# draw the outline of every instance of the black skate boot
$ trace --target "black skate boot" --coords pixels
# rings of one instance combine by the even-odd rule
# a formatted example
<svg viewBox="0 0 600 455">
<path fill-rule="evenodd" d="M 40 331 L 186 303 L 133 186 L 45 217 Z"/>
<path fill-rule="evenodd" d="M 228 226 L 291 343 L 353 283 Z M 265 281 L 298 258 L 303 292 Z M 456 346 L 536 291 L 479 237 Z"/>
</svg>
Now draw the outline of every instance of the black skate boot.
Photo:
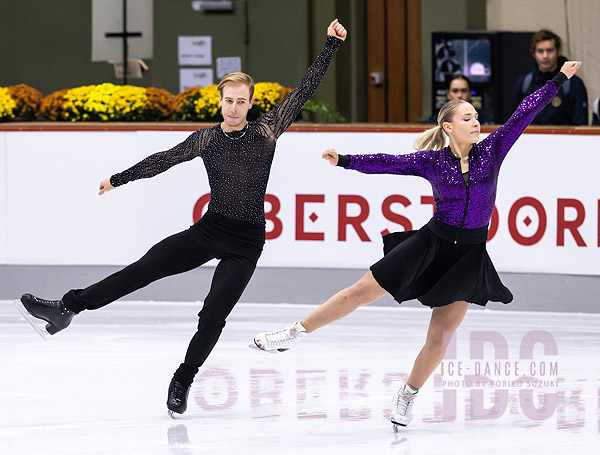
<svg viewBox="0 0 600 455">
<path fill-rule="evenodd" d="M 187 402 L 189 391 L 192 385 L 187 385 L 187 386 L 173 378 L 170 383 L 168 391 L 168 395 L 167 406 L 169 415 L 174 419 L 174 413 L 182 414 L 186 411 L 187 407 Z"/>
<path fill-rule="evenodd" d="M 17 305 L 27 319 L 27 314 L 25 314 L 19 306 L 19 302 L 29 315 L 47 322 L 46 330 L 49 334 L 53 335 L 69 326 L 75 313 L 66 308 L 61 300 L 47 300 L 41 299 L 30 294 L 24 294 L 18 302 L 17 300 Z M 29 321 L 36 330 L 39 329 L 30 319 Z"/>
</svg>

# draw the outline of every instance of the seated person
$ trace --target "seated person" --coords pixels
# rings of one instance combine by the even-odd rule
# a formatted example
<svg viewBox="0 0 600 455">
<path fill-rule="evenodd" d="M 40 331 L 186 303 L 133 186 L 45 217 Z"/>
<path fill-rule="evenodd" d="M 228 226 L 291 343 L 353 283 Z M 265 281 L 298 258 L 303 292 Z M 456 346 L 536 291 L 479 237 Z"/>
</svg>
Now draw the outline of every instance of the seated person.
<svg viewBox="0 0 600 455">
<path fill-rule="evenodd" d="M 514 102 L 515 108 L 528 95 L 540 88 L 557 74 L 567 58 L 561 55 L 561 40 L 559 36 L 548 30 L 540 30 L 533 35 L 530 50 L 536 62 L 534 68 L 528 73 L 519 78 L 516 85 Z M 536 116 L 531 124 L 552 125 L 588 125 L 588 117 L 587 92 L 583 82 L 579 77 L 575 76 L 561 86 L 558 93 L 546 107 Z"/>
<path fill-rule="evenodd" d="M 469 79 L 465 76 L 461 74 L 455 74 L 450 80 L 446 92 L 446 96 L 448 101 L 455 100 L 462 100 L 469 101 L 471 97 L 471 88 Z M 437 111 L 429 118 L 428 123 L 433 123 L 437 124 L 437 119 L 438 113 Z"/>
</svg>

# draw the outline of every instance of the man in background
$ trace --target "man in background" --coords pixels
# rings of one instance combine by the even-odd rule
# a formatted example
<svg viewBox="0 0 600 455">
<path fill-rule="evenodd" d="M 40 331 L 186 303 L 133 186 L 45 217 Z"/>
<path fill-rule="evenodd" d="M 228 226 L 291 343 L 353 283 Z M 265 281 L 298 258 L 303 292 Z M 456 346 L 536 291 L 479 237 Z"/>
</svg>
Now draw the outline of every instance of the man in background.
<svg viewBox="0 0 600 455">
<path fill-rule="evenodd" d="M 544 29 L 535 33 L 532 38 L 530 50 L 536 62 L 532 71 L 520 77 L 516 85 L 514 103 L 515 107 L 528 95 L 540 88 L 557 74 L 567 58 L 561 55 L 562 45 L 561 38 L 553 32 Z M 532 124 L 563 125 L 588 125 L 588 115 L 587 92 L 583 82 L 579 77 L 575 76 L 562 85 L 556 96 L 552 99 L 551 103 L 542 110 L 533 121 Z"/>
</svg>

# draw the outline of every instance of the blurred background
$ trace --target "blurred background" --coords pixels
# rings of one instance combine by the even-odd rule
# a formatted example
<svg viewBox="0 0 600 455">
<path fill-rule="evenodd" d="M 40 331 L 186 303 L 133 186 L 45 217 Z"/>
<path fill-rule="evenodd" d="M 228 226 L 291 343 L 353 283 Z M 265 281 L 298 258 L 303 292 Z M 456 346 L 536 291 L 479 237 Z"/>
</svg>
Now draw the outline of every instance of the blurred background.
<svg viewBox="0 0 600 455">
<path fill-rule="evenodd" d="M 281 83 L 265 86 L 277 99 L 296 86 L 322 47 L 329 22 L 337 17 L 350 32 L 311 101 L 312 115 L 325 105 L 333 115 L 299 117 L 312 122 L 347 122 L 343 125 L 294 126 L 279 142 L 269 188 L 284 226 L 277 234 L 272 222 L 267 225 L 269 243 L 243 301 L 314 303 L 361 277 L 365 268 L 380 256 L 379 232 L 399 226 L 379 209 L 388 196 L 406 198 L 394 206 L 418 227 L 431 218 L 430 189 L 426 181 L 379 177 L 376 185 L 362 176 L 331 172 L 318 158 L 324 145 L 351 153 L 379 150 L 409 152 L 416 135 L 429 126 L 411 124 L 427 122 L 447 99 L 448 81 L 457 72 L 471 79 L 470 96 L 485 123 L 502 124 L 513 110 L 516 80 L 536 66 L 529 47 L 533 33 L 545 27 L 562 37 L 562 55 L 585 62 L 578 74 L 587 86 L 588 112 L 600 94 L 600 2 L 593 0 L 285 0 L 0 0 L 0 96 L 0 158 L 0 298 L 14 298 L 26 291 L 56 297 L 72 286 L 85 286 L 136 259 L 155 242 L 188 226 L 208 190 L 200 160 L 98 199 L 97 182 L 156 151 L 168 149 L 205 124 L 159 122 L 158 113 L 151 123 L 114 124 L 136 118 L 77 118 L 83 122 L 21 122 L 20 114 L 2 117 L 2 101 L 32 92 L 15 86 L 27 85 L 47 96 L 61 90 L 108 83 L 161 90 L 127 93 L 134 104 L 141 98 L 156 101 L 169 119 L 216 122 L 216 116 L 172 117 L 175 96 L 195 87 L 217 83 L 225 72 L 240 70 L 251 74 L 256 82 Z M 553 128 L 529 129 L 504 165 L 493 228 L 498 233 L 488 247 L 505 282 L 520 295 L 524 308 L 563 311 L 597 311 L 600 205 L 596 177 L 599 129 L 593 127 Z M 197 300 L 209 286 L 213 270 L 210 266 L 157 284 L 133 294 L 132 299 Z M 337 217 L 363 216 L 371 240 L 363 241 L 347 222 L 348 240 Z M 335 202 L 343 195 L 360 194 L 361 205 L 350 205 L 347 214 Z M 297 195 L 317 195 L 322 203 L 304 211 Z M 325 233 L 326 242 L 298 239 L 298 230 Z M 124 45 L 123 8 L 127 4 L 127 74 L 123 74 Z M 202 94 L 218 113 L 218 97 L 215 90 Z M 57 111 L 60 95 L 45 104 L 51 113 Z M 199 91 L 181 102 L 193 107 Z M 500 308 L 520 309 L 517 303 Z M 87 120 L 112 120 L 101 124 Z"/>
<path fill-rule="evenodd" d="M 534 62 L 528 50 L 528 39 L 537 29 L 548 28 L 562 37 L 564 56 L 584 61 L 580 75 L 587 87 L 589 104 L 600 95 L 600 31 L 597 26 L 600 16 L 600 2 L 593 0 L 236 0 L 229 1 L 157 0 L 129 0 L 130 21 L 148 20 L 142 37 L 129 37 L 130 59 L 141 58 L 148 68 L 140 79 L 128 79 L 130 85 L 162 87 L 175 95 L 181 90 L 181 69 L 213 70 L 213 81 L 218 82 L 216 60 L 225 57 L 240 57 L 242 70 L 252 75 L 256 81 L 271 81 L 294 88 L 322 46 L 326 27 L 332 18 L 338 17 L 349 31 L 349 40 L 334 61 L 326 78 L 314 98 L 336 108 L 350 122 L 420 122 L 429 118 L 435 107 L 436 87 L 433 74 L 436 64 L 432 32 L 471 32 L 471 39 L 489 40 L 482 57 L 489 65 L 489 78 L 473 84 L 475 100 L 494 112 L 495 123 L 504 121 L 507 114 L 502 102 L 512 97 L 517 75 L 529 71 Z M 60 89 L 107 82 L 120 83 L 111 64 L 106 61 L 93 61 L 93 12 L 104 9 L 109 0 L 56 0 L 45 2 L 34 0 L 0 0 L 0 86 L 26 83 L 46 95 Z M 209 36 L 212 42 L 210 61 L 201 66 L 181 65 L 178 56 L 178 37 Z M 134 48 L 139 41 L 144 41 L 146 55 L 136 55 Z M 121 49 L 120 38 L 113 38 L 117 49 Z M 465 39 L 464 35 L 449 38 Z"/>
</svg>

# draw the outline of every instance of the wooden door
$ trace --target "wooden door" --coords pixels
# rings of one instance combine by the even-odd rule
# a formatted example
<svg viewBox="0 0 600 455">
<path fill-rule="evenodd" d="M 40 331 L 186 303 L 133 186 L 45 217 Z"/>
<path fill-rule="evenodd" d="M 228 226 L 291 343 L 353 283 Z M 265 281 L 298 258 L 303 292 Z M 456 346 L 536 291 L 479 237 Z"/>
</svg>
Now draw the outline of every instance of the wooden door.
<svg viewBox="0 0 600 455">
<path fill-rule="evenodd" d="M 420 0 L 367 0 L 367 84 L 367 109 L 369 122 L 388 122 L 395 123 L 414 122 L 421 116 L 422 94 L 421 47 L 421 25 Z M 383 76 L 380 84 L 374 85 L 371 76 L 378 73 Z"/>
</svg>

